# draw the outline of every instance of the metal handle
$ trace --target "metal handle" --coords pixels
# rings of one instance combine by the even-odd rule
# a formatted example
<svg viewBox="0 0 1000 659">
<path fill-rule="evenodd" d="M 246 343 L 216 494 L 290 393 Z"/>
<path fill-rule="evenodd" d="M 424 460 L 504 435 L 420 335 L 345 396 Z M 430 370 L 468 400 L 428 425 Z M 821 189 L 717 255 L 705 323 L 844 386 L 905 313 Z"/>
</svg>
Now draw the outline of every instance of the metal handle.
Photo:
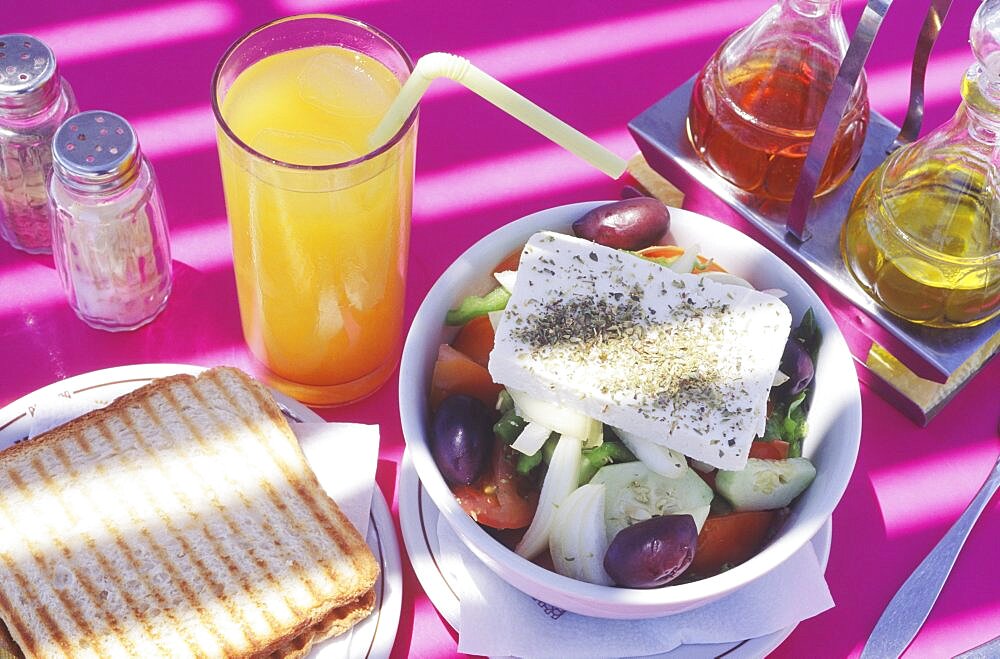
<svg viewBox="0 0 1000 659">
<path fill-rule="evenodd" d="M 884 611 L 867 642 L 861 655 L 862 659 L 869 658 L 898 657 L 914 638 L 929 614 L 973 526 L 991 498 L 1000 486 L 1000 457 L 991 473 L 973 500 L 951 528 L 899 589 Z"/>
<path fill-rule="evenodd" d="M 918 136 L 922 122 L 924 107 L 924 85 L 928 61 L 945 19 L 952 4 L 952 0 L 933 0 L 923 23 L 916 47 L 911 75 L 909 103 L 907 113 L 898 136 L 893 146 L 895 148 L 914 141 Z"/>
<path fill-rule="evenodd" d="M 849 101 L 892 0 L 869 0 L 850 43 L 825 106 L 809 149 L 789 209 L 786 225 L 787 231 L 800 241 L 808 240 L 806 227 L 812 200 L 816 193 L 820 176 L 833 147 L 833 142 Z M 924 104 L 924 83 L 929 57 L 953 0 L 932 0 L 918 38 L 911 74 L 910 96 L 907 115 L 893 148 L 913 141 L 918 134 L 922 123 Z"/>
<path fill-rule="evenodd" d="M 840 67 L 809 148 L 789 210 L 786 228 L 799 241 L 807 240 L 805 228 L 810 205 L 817 189 L 821 172 L 832 149 L 835 135 L 876 36 L 892 0 L 869 0 Z"/>
</svg>

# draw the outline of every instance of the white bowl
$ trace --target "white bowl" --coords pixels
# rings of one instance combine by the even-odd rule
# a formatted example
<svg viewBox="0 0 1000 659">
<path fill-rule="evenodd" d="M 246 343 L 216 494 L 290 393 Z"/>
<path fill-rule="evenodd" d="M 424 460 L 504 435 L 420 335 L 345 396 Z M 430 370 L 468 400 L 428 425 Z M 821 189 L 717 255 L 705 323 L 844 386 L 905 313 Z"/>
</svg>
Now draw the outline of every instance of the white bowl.
<svg viewBox="0 0 1000 659">
<path fill-rule="evenodd" d="M 700 252 L 761 289 L 779 288 L 789 293 L 785 299 L 796 323 L 807 308 L 813 307 L 823 339 L 816 365 L 816 387 L 808 418 L 809 428 L 803 451 L 818 469 L 814 482 L 793 505 L 790 515 L 774 539 L 752 559 L 719 575 L 694 582 L 645 590 L 601 586 L 573 580 L 545 569 L 515 554 L 489 535 L 462 510 L 439 471 L 429 450 L 428 435 L 431 424 L 428 393 L 439 345 L 452 339 L 456 330 L 444 324 L 445 313 L 467 295 L 484 293 L 495 286 L 491 270 L 504 256 L 524 244 L 533 233 L 545 229 L 571 233 L 571 223 L 593 207 L 609 202 L 589 202 L 553 208 L 533 214 L 501 227 L 472 246 L 447 269 L 427 294 L 409 330 L 402 358 L 399 392 L 402 429 L 417 472 L 431 497 L 455 532 L 484 563 L 517 589 L 547 603 L 584 615 L 611 618 L 641 618 L 662 616 L 702 606 L 756 580 L 785 561 L 812 538 L 831 515 L 846 488 L 855 465 L 861 432 L 860 392 L 852 358 L 841 333 L 819 298 L 789 266 L 756 242 L 731 227 L 689 211 L 671 208 L 670 242 L 684 246 L 700 245 Z"/>
</svg>

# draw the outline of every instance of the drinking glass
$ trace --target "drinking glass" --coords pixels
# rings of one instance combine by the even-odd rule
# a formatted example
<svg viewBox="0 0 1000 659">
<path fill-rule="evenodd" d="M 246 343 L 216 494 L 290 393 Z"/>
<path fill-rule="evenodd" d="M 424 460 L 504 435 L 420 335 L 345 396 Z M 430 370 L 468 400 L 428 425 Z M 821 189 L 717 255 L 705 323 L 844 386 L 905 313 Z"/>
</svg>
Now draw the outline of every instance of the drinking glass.
<svg viewBox="0 0 1000 659">
<path fill-rule="evenodd" d="M 414 66 L 406 52 L 387 35 L 356 20 L 330 15 L 312 14 L 281 19 L 255 29 L 232 45 L 221 59 L 213 76 L 213 105 L 243 332 L 249 349 L 263 367 L 258 376 L 303 403 L 318 406 L 346 404 L 376 391 L 395 370 L 400 353 L 417 120 L 415 110 L 396 134 L 383 144 L 370 145 L 368 137 Z"/>
</svg>

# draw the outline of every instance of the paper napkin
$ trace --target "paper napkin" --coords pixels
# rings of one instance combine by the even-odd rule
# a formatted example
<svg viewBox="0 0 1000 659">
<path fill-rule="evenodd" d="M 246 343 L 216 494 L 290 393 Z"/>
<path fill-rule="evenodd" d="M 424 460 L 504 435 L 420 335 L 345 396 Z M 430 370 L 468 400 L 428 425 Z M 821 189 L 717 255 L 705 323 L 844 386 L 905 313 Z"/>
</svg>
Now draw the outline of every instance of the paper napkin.
<svg viewBox="0 0 1000 659">
<path fill-rule="evenodd" d="M 441 516 L 438 522 L 442 569 L 454 576 L 460 592 L 459 652 L 491 656 L 544 657 L 598 657 L 654 655 L 667 652 L 683 644 L 738 642 L 779 631 L 832 607 L 833 602 L 812 544 L 808 543 L 783 565 L 751 584 L 719 600 L 694 610 L 660 618 L 641 620 L 611 620 L 577 615 L 539 601 L 510 586 L 473 555 Z"/>
<path fill-rule="evenodd" d="M 346 516 L 364 537 L 367 533 L 378 458 L 379 438 L 379 426 L 342 423 L 307 422 L 290 424 L 298 439 L 308 462 L 316 474 L 321 486 L 337 503 Z"/>
<path fill-rule="evenodd" d="M 370 521 L 370 512 L 377 466 L 379 442 L 379 426 L 339 423 L 308 422 L 290 424 L 298 439 L 308 462 L 315 473 L 320 484 L 337 503 L 346 516 L 362 535 L 366 537 Z M 316 645 L 309 656 L 325 659 L 336 659 L 349 657 L 352 630 Z"/>
</svg>

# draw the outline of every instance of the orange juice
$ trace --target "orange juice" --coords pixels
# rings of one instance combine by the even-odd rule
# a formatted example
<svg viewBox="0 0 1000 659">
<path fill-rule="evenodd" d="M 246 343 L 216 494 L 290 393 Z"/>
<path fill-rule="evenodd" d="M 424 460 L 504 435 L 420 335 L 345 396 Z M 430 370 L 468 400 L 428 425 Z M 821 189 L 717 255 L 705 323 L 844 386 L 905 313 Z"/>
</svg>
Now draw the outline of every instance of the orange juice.
<svg viewBox="0 0 1000 659">
<path fill-rule="evenodd" d="M 412 190 L 414 130 L 408 130 L 400 141 L 373 152 L 366 140 L 401 87 L 396 75 L 373 57 L 337 46 L 319 45 L 277 52 L 251 64 L 235 78 L 220 104 L 222 119 L 242 145 L 219 127 L 219 149 L 228 216 L 232 232 L 234 265 L 244 336 L 254 356 L 267 367 L 272 383 L 303 402 L 319 405 L 349 402 L 375 390 L 392 373 L 399 355 Z"/>
</svg>

